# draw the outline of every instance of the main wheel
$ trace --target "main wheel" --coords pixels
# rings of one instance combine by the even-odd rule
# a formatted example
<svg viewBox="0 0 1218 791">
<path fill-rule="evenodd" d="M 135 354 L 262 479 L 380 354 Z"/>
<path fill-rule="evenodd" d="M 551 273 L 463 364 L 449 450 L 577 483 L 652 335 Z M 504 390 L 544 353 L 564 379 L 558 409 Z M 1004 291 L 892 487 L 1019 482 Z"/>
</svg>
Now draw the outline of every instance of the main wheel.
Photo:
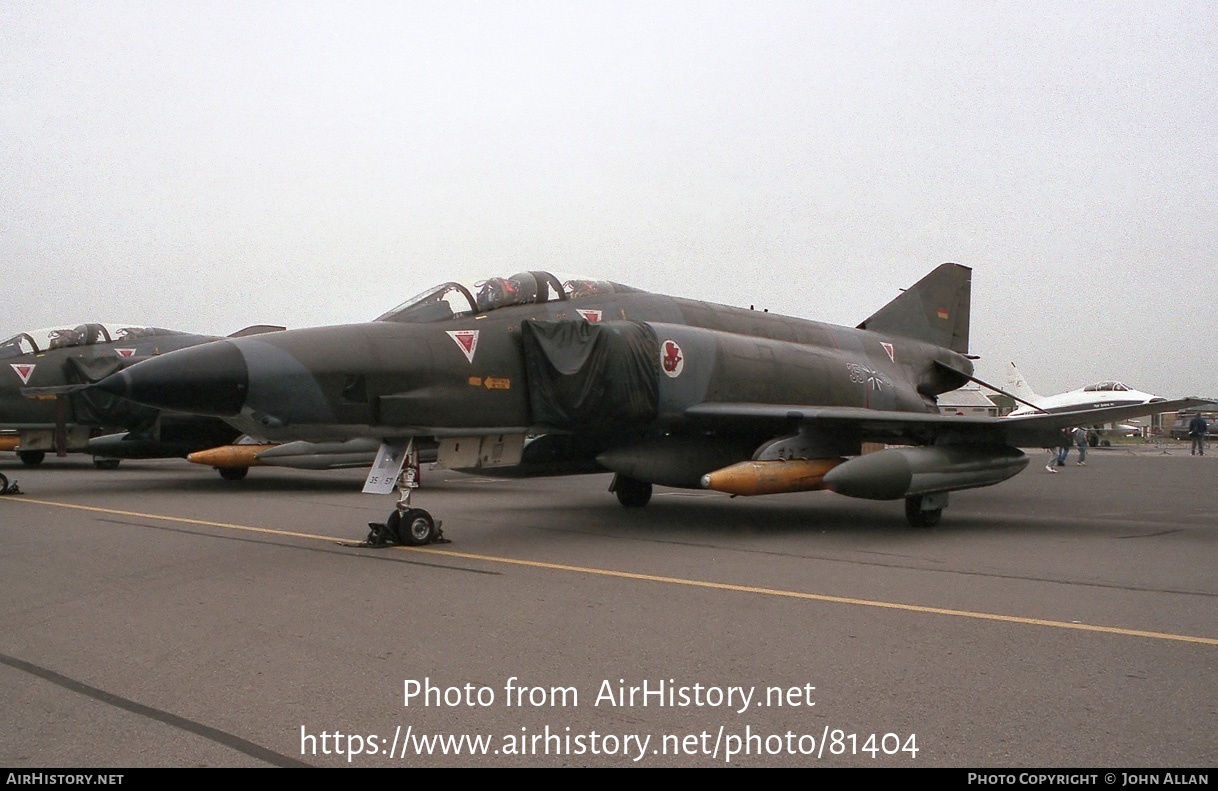
<svg viewBox="0 0 1218 791">
<path fill-rule="evenodd" d="M 7 477 L 0 473 L 0 494 L 6 494 L 8 490 L 9 485 Z"/>
<path fill-rule="evenodd" d="M 923 496 L 919 495 L 905 498 L 905 509 L 907 520 L 912 527 L 926 528 L 933 527 L 939 523 L 942 513 L 942 508 L 930 510 L 922 510 Z"/>
<path fill-rule="evenodd" d="M 653 488 L 651 483 L 641 481 L 622 475 L 617 475 L 614 481 L 613 489 L 621 505 L 628 508 L 642 507 L 648 504 L 652 496 Z"/>
<path fill-rule="evenodd" d="M 18 457 L 25 466 L 35 467 L 41 464 L 45 458 L 46 454 L 44 451 L 18 451 Z"/>
<path fill-rule="evenodd" d="M 229 481 L 238 481 L 243 479 L 248 475 L 249 467 L 230 467 L 228 468 L 218 468 L 218 472 L 222 479 Z"/>
<path fill-rule="evenodd" d="M 93 462 L 95 467 L 100 470 L 112 470 L 117 469 L 120 465 L 121 459 L 107 458 L 94 457 Z"/>
<path fill-rule="evenodd" d="M 428 512 L 422 509 L 412 509 L 407 510 L 404 514 L 395 509 L 386 520 L 386 526 L 391 535 L 396 535 L 402 544 L 413 546 L 421 546 L 432 543 L 437 538 L 437 531 L 434 520 Z"/>
</svg>

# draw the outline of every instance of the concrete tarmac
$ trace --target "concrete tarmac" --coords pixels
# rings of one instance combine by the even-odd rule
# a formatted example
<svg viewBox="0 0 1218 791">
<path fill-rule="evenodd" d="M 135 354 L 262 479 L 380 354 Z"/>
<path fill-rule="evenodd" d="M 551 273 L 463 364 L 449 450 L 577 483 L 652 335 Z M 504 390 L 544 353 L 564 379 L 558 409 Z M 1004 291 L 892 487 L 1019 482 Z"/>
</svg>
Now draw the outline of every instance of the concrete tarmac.
<svg viewBox="0 0 1218 791">
<path fill-rule="evenodd" d="M 392 509 L 393 496 L 360 495 L 364 471 L 305 472 L 256 468 L 240 483 L 181 461 L 131 462 L 100 472 L 85 458 L 51 459 L 34 469 L 0 453 L 0 472 L 19 481 L 24 494 L 0 498 L 0 701 L 0 765 L 9 767 L 384 766 L 552 766 L 1215 767 L 1218 759 L 1218 458 L 1172 449 L 1104 450 L 1051 476 L 1037 450 L 1028 471 L 997 487 L 954 493 L 938 528 L 908 528 L 901 504 L 858 501 L 825 492 L 736 499 L 715 493 L 660 489 L 646 509 L 621 509 L 603 476 L 507 481 L 428 471 L 414 503 L 441 518 L 450 543 L 422 549 L 347 548 Z"/>
</svg>

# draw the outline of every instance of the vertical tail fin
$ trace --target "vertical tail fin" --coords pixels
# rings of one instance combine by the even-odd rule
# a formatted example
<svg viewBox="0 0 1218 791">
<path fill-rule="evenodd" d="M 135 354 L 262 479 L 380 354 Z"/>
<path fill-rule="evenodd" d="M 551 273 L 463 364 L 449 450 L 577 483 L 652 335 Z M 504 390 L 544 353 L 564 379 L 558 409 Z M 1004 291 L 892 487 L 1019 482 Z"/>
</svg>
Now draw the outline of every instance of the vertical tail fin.
<svg viewBox="0 0 1218 791">
<path fill-rule="evenodd" d="M 924 341 L 964 354 L 968 354 L 971 281 L 971 268 L 946 262 L 935 269 L 860 324 L 857 328 Z"/>
<path fill-rule="evenodd" d="M 1007 370 L 1006 385 L 1008 391 L 1024 401 L 1036 403 L 1041 400 L 1041 396 L 1035 393 L 1026 380 L 1020 373 L 1014 362 L 1010 362 Z"/>
</svg>

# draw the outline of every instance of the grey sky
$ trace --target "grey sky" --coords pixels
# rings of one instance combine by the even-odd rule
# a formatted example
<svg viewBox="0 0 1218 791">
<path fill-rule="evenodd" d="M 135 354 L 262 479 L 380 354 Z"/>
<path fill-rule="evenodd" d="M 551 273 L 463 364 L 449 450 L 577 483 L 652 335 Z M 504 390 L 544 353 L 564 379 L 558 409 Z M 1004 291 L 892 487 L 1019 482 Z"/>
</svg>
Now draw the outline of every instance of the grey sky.
<svg viewBox="0 0 1218 791">
<path fill-rule="evenodd" d="M 0 333 L 86 320 L 126 321 L 222 334 L 256 322 L 307 326 L 369 319 L 435 282 L 539 267 L 592 275 L 658 291 L 853 325 L 944 260 L 974 267 L 972 346 L 982 375 L 998 379 L 1011 359 L 1046 394 L 1111 376 L 1162 394 L 1218 393 L 1215 255 L 1218 248 L 1218 6 L 1213 3 L 445 2 L 6 2 L 0 5 L 0 251 L 7 297 Z"/>
</svg>

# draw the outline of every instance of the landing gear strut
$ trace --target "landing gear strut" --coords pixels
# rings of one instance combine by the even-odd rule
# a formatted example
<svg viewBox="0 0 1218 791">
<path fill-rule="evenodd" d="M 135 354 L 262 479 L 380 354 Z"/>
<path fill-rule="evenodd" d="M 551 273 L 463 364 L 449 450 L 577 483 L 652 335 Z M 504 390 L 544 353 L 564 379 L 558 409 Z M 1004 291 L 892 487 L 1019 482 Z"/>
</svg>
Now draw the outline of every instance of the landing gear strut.
<svg viewBox="0 0 1218 791">
<path fill-rule="evenodd" d="M 386 546 L 402 544 L 410 546 L 422 546 L 427 544 L 444 542 L 441 526 L 426 510 L 411 507 L 411 497 L 414 489 L 419 487 L 420 465 L 417 447 L 412 439 L 407 445 L 405 462 L 397 480 L 397 486 L 400 498 L 394 511 L 389 515 L 384 523 L 369 523 L 370 532 L 364 544 L 371 546 Z"/>
<path fill-rule="evenodd" d="M 651 483 L 638 480 L 621 474 L 616 474 L 609 489 L 616 494 L 621 505 L 628 508 L 638 508 L 647 505 L 652 496 L 653 487 Z"/>
</svg>

